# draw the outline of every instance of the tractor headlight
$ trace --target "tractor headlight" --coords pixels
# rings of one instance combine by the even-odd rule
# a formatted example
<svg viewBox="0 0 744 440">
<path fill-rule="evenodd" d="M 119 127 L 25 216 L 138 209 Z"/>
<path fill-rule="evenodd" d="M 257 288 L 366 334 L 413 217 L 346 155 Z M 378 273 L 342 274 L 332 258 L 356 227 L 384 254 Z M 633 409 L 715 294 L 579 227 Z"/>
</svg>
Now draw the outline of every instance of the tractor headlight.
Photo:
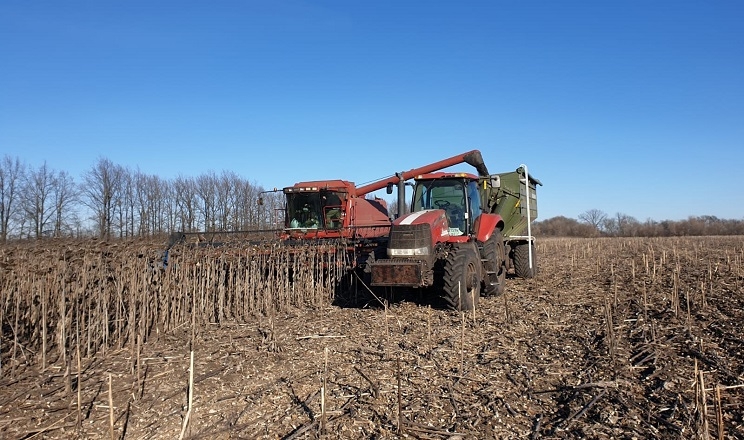
<svg viewBox="0 0 744 440">
<path fill-rule="evenodd" d="M 420 248 L 406 249 L 402 249 L 388 248 L 387 253 L 389 257 L 408 257 L 428 255 L 431 253 L 429 247 L 422 247 Z"/>
</svg>

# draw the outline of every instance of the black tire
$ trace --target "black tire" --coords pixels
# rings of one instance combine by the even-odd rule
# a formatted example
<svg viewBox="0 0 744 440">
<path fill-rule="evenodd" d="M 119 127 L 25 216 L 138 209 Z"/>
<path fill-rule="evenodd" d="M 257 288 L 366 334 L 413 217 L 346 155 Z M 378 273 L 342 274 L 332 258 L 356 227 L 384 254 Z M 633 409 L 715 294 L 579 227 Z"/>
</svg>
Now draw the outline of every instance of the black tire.
<svg viewBox="0 0 744 440">
<path fill-rule="evenodd" d="M 482 254 L 484 273 L 488 272 L 492 272 L 484 277 L 483 292 L 485 296 L 496 296 L 504 293 L 507 268 L 506 265 L 506 252 L 502 232 L 497 229 L 483 245 Z"/>
<path fill-rule="evenodd" d="M 538 269 L 536 249 L 533 242 L 531 245 L 528 243 L 522 243 L 515 246 L 513 252 L 513 260 L 515 272 L 515 275 L 522 278 L 532 278 L 537 275 Z M 530 262 L 529 257 L 530 245 L 532 249 L 532 268 L 530 268 Z"/>
<path fill-rule="evenodd" d="M 442 297 L 447 306 L 453 309 L 465 311 L 466 310 L 473 310 L 476 306 L 480 296 L 481 278 L 480 274 L 481 272 L 480 262 L 475 250 L 463 247 L 456 247 L 451 251 L 446 260 L 444 267 L 442 293 Z"/>
</svg>

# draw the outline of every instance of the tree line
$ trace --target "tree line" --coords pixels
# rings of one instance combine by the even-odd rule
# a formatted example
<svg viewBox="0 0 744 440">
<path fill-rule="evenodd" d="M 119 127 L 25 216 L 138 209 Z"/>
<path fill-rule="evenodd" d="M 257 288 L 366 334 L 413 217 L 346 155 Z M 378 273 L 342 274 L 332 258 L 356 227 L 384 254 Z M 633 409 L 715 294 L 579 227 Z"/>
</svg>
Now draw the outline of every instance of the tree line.
<svg viewBox="0 0 744 440">
<path fill-rule="evenodd" d="M 20 160 L 6 155 L 0 163 L 0 243 L 13 238 L 67 237 L 96 236 L 102 238 L 150 236 L 178 231 L 188 231 L 273 229 L 283 224 L 283 199 L 280 193 L 270 192 L 230 171 L 210 172 L 194 177 L 181 176 L 170 180 L 119 165 L 106 158 L 101 158 L 76 181 L 69 173 L 51 168 L 45 163 L 38 167 L 28 166 Z M 257 204 L 260 197 L 266 201 L 263 205 Z"/>
<path fill-rule="evenodd" d="M 69 237 L 96 236 L 102 238 L 144 237 L 175 232 L 273 229 L 282 227 L 284 203 L 282 193 L 270 192 L 230 171 L 209 172 L 193 177 L 180 176 L 170 180 L 119 165 L 106 158 L 100 158 L 77 180 L 67 172 L 53 169 L 45 163 L 37 167 L 26 165 L 19 159 L 6 155 L 0 163 L 0 242 L 15 238 Z M 536 222 L 533 229 L 535 235 L 584 237 L 617 236 L 744 235 L 744 220 L 727 220 L 708 215 L 690 217 L 686 220 L 640 221 L 621 212 L 611 216 L 598 209 L 590 209 L 574 219 L 560 216 Z M 391 214 L 396 210 L 396 204 L 390 201 Z M 259 205 L 258 198 L 263 198 L 266 203 Z"/>
<path fill-rule="evenodd" d="M 577 219 L 559 216 L 534 223 L 533 234 L 540 236 L 589 237 L 607 236 L 612 237 L 635 237 L 699 236 L 710 235 L 744 235 L 744 220 L 721 219 L 711 215 L 691 216 L 683 220 L 667 220 L 659 221 L 648 219 L 642 222 L 631 216 L 621 213 L 611 216 L 598 209 L 591 209 L 579 215 Z"/>
</svg>

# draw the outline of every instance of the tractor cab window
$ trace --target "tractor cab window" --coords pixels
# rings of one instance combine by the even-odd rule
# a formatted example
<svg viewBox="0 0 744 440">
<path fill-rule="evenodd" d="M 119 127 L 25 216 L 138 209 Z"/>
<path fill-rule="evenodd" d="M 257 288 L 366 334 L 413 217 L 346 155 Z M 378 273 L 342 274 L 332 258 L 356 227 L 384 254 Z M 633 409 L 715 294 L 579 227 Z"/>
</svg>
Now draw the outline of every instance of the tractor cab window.
<svg viewBox="0 0 744 440">
<path fill-rule="evenodd" d="M 472 181 L 468 183 L 467 189 L 469 200 L 469 217 L 472 221 L 471 220 L 471 224 L 475 222 L 476 218 L 482 213 L 481 209 L 480 194 L 477 181 Z"/>
<path fill-rule="evenodd" d="M 340 229 L 343 224 L 343 202 L 346 198 L 346 194 L 341 192 L 329 191 L 321 191 L 320 194 L 321 205 L 322 207 L 324 224 L 326 229 Z"/>
<path fill-rule="evenodd" d="M 320 227 L 320 195 L 316 192 L 311 192 L 299 193 L 287 193 L 287 214 L 289 221 L 289 227 L 295 229 L 307 229 Z"/>
<path fill-rule="evenodd" d="M 458 236 L 467 233 L 467 216 L 468 208 L 466 187 L 461 179 L 438 179 L 440 180 L 422 181 L 417 182 L 415 190 L 413 206 L 413 212 L 428 209 L 441 209 L 446 212 L 449 228 L 450 235 Z"/>
</svg>

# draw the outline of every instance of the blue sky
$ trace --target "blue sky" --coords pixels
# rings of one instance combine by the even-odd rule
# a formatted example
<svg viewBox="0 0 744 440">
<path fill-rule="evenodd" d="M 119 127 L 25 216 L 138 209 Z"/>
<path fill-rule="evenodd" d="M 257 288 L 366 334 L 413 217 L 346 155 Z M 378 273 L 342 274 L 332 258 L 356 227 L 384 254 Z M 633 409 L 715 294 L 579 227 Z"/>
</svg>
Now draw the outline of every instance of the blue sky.
<svg viewBox="0 0 744 440">
<path fill-rule="evenodd" d="M 642 220 L 684 219 L 693 214 L 744 219 L 741 171 L 744 163 L 744 6 L 741 1 L 372 1 L 45 1 L 7 0 L 0 2 L 0 151 L 34 166 L 46 164 L 79 177 L 101 157 L 166 178 L 230 170 L 264 188 L 288 186 L 300 180 L 345 179 L 360 184 L 474 149 L 480 149 L 491 172 L 511 171 L 523 163 L 544 183 L 539 192 L 540 218 L 574 217 L 589 209 L 624 213 Z"/>
</svg>

